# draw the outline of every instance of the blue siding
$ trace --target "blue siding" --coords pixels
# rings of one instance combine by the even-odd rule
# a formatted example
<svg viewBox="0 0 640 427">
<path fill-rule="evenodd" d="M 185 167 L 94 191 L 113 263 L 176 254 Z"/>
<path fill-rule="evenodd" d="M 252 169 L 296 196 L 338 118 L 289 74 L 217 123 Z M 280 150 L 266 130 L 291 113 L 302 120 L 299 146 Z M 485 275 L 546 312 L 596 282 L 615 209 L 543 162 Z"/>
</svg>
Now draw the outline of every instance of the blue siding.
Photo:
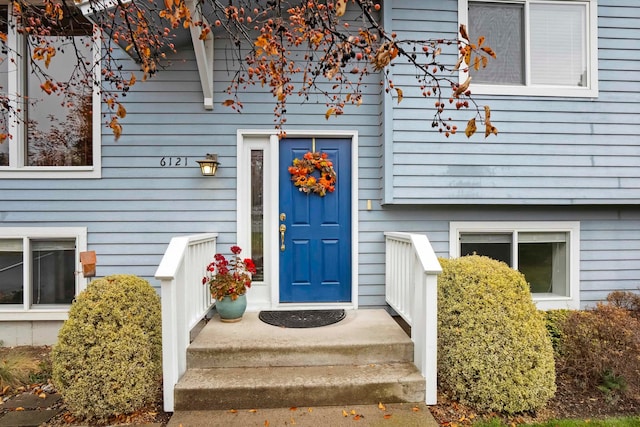
<svg viewBox="0 0 640 427">
<path fill-rule="evenodd" d="M 431 129 L 432 103 L 405 91 L 405 101 L 392 108 L 388 98 L 381 98 L 377 77 L 373 75 L 362 107 L 348 107 L 347 114 L 325 121 L 323 102 L 290 108 L 288 129 L 356 129 L 359 134 L 359 301 L 361 306 L 384 306 L 384 231 L 409 231 L 427 234 L 439 256 L 448 256 L 449 221 L 547 221 L 568 220 L 581 222 L 581 300 L 586 306 L 604 298 L 610 290 L 637 289 L 640 284 L 640 87 L 635 76 L 640 68 L 640 46 L 637 42 L 640 13 L 635 1 L 600 0 L 600 95 L 597 100 L 508 97 L 489 97 L 495 123 L 502 130 L 498 138 L 477 136 L 469 143 L 462 134 L 446 140 Z M 126 98 L 127 117 L 123 121 L 124 133 L 117 143 L 106 128 L 103 135 L 102 180 L 1 180 L 0 185 L 0 227 L 88 226 L 88 248 L 98 253 L 98 276 L 120 273 L 138 274 L 157 284 L 152 277 L 167 245 L 173 236 L 218 231 L 221 248 L 236 242 L 236 133 L 238 129 L 273 129 L 272 98 L 257 87 L 244 94 L 245 109 L 241 115 L 219 105 L 228 97 L 222 92 L 229 77 L 223 40 L 216 44 L 214 111 L 205 111 L 194 55 L 185 48 L 172 61 L 172 66 L 148 82 L 137 84 Z M 401 35 L 453 37 L 457 27 L 457 0 L 406 0 L 393 2 L 393 16 L 386 16 Z M 202 179 L 194 162 L 208 152 L 218 152 L 222 165 L 216 178 Z M 161 168 L 159 163 L 162 156 L 188 157 L 187 168 Z M 396 83 L 414 84 L 408 69 L 398 66 L 393 70 Z M 381 122 L 384 114 L 393 119 L 383 136 Z M 372 210 L 366 210 L 366 200 L 372 200 Z M 454 60 L 453 50 L 442 56 Z M 130 61 L 131 72 L 138 67 Z"/>
<path fill-rule="evenodd" d="M 416 88 L 411 67 L 399 65 L 394 68 L 394 80 L 397 85 L 406 87 L 404 101 L 386 113 L 393 121 L 393 133 L 386 136 L 387 154 L 393 153 L 385 168 L 386 204 L 475 204 L 479 205 L 532 204 L 560 205 L 623 204 L 638 204 L 640 200 L 640 84 L 636 76 L 640 67 L 640 9 L 634 1 L 599 0 L 599 94 L 598 99 L 500 96 L 478 96 L 479 103 L 491 105 L 492 121 L 500 130 L 499 137 L 477 134 L 468 141 L 463 132 L 446 139 L 431 127 L 432 112 L 423 108 L 434 100 L 422 98 Z M 392 25 L 401 38 L 417 39 L 433 36 L 432 28 L 442 32 L 438 37 L 453 37 L 457 29 L 457 0 L 393 2 Z M 452 113 L 453 118 L 461 119 L 457 126 L 463 130 L 471 113 L 460 114 Z M 454 62 L 454 52 L 446 51 L 442 58 Z"/>
<path fill-rule="evenodd" d="M 360 225 L 361 273 L 360 281 L 366 283 L 368 289 L 379 288 L 383 290 L 384 268 L 384 240 L 381 236 L 384 231 L 402 231 L 426 234 L 438 256 L 449 257 L 449 222 L 454 221 L 580 221 L 580 280 L 580 299 L 583 307 L 592 306 L 597 302 L 604 300 L 609 292 L 617 290 L 640 291 L 640 210 L 636 207 L 560 207 L 556 206 L 506 207 L 490 206 L 464 207 L 460 206 L 432 207 L 421 206 L 405 207 L 394 207 L 367 213 L 367 222 Z M 372 297 L 377 304 L 384 304 L 384 296 Z"/>
<path fill-rule="evenodd" d="M 195 58 L 190 49 L 184 48 L 173 58 L 171 67 L 162 71 L 150 81 L 136 84 L 124 100 L 128 115 L 122 122 L 124 132 L 117 142 L 105 127 L 102 137 L 102 178 L 89 180 L 63 179 L 58 180 L 12 179 L 2 180 L 0 188 L 0 227 L 35 227 L 86 226 L 88 230 L 88 247 L 98 253 L 97 276 L 126 273 L 141 275 L 158 287 L 153 275 L 170 240 L 174 236 L 210 232 L 219 232 L 218 245 L 223 248 L 236 243 L 236 141 L 238 129 L 273 129 L 273 97 L 257 86 L 242 95 L 244 110 L 239 114 L 221 105 L 228 96 L 224 93 L 229 77 L 224 40 L 216 40 L 214 78 L 215 86 L 214 111 L 205 111 Z M 380 91 L 378 76 L 371 76 L 365 101 L 360 107 L 348 106 L 346 115 L 326 120 L 324 101 L 290 109 L 287 129 L 339 129 L 359 131 L 360 207 L 364 207 L 367 199 L 378 199 L 380 192 Z M 202 178 L 196 161 L 208 152 L 218 153 L 221 166 L 215 178 Z M 379 304 L 379 279 L 373 287 L 362 286 L 362 305 Z M 162 156 L 188 157 L 187 167 L 160 167 Z M 137 72 L 136 63 L 127 62 L 131 72 Z"/>
</svg>

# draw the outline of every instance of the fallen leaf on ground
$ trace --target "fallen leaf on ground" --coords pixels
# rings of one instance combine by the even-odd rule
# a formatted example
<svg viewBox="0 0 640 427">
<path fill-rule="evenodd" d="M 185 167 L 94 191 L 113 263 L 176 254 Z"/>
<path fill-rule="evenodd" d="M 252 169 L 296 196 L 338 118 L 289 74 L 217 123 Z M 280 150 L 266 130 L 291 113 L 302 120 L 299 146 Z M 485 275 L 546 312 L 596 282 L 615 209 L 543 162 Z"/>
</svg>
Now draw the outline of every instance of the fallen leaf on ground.
<svg viewBox="0 0 640 427">
<path fill-rule="evenodd" d="M 386 409 L 385 404 L 384 406 L 382 402 L 379 402 L 378 407 L 380 410 L 385 411 L 386 411 Z"/>
<path fill-rule="evenodd" d="M 385 419 L 390 419 L 392 416 L 392 414 L 386 414 L 382 417 Z"/>
<path fill-rule="evenodd" d="M 257 409 L 251 409 L 247 411 L 251 413 L 256 413 L 257 411 Z"/>
<path fill-rule="evenodd" d="M 343 409 L 342 411 L 342 415 L 345 417 L 348 417 L 348 413 Z"/>
</svg>

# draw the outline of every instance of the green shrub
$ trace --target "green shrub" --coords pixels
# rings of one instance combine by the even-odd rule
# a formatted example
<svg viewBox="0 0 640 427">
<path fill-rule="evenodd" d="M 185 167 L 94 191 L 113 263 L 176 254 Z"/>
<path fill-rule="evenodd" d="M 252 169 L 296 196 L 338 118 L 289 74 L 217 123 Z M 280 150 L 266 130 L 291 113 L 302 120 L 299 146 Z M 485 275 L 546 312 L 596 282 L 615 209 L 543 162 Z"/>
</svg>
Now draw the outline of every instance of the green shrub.
<svg viewBox="0 0 640 427">
<path fill-rule="evenodd" d="M 550 337 L 554 352 L 556 356 L 560 354 L 564 334 L 563 330 L 564 324 L 571 311 L 566 309 L 557 309 L 553 310 L 542 311 L 545 320 L 545 324 Z"/>
<path fill-rule="evenodd" d="M 88 419 L 105 420 L 113 415 L 129 413 L 143 406 L 155 397 L 161 375 L 161 321 L 159 297 L 149 283 L 143 279 L 129 275 L 115 275 L 93 281 L 73 302 L 68 319 L 60 330 L 58 341 L 52 352 L 52 365 L 54 383 L 63 396 L 68 407 L 76 416 Z"/>
<path fill-rule="evenodd" d="M 617 394 L 640 397 L 640 321 L 632 316 L 630 310 L 607 304 L 599 304 L 595 309 L 572 312 L 565 322 L 563 328 L 562 356 L 559 360 L 559 369 L 570 376 L 585 389 L 598 388 L 608 394 Z"/>
<path fill-rule="evenodd" d="M 438 280 L 438 325 L 439 329 L 438 348 L 438 376 L 441 388 L 454 398 L 479 410 L 513 413 L 536 410 L 544 406 L 555 393 L 555 370 L 552 345 L 542 317 L 532 301 L 528 285 L 522 274 L 510 268 L 506 264 L 484 257 L 474 255 L 451 260 L 441 259 L 443 271 Z"/>
</svg>

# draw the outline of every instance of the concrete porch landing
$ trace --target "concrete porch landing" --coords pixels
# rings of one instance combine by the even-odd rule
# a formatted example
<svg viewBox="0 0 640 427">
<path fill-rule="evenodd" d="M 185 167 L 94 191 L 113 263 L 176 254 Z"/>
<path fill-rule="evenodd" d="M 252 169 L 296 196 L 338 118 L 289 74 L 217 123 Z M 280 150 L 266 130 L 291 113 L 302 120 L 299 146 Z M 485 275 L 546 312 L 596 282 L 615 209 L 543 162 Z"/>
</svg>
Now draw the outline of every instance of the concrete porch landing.
<svg viewBox="0 0 640 427">
<path fill-rule="evenodd" d="M 347 310 L 345 319 L 338 323 L 322 327 L 301 329 L 276 327 L 265 323 L 260 320 L 257 312 L 246 313 L 240 322 L 224 324 L 216 316 L 209 322 L 189 347 L 187 362 L 189 368 L 237 366 L 253 367 L 258 366 L 296 366 L 353 364 L 360 365 L 384 362 L 404 362 L 413 360 L 413 342 L 386 311 L 381 310 Z"/>
<path fill-rule="evenodd" d="M 187 411 L 356 405 L 399 402 L 425 402 L 425 381 L 413 363 L 413 343 L 396 322 L 383 310 L 347 311 L 347 317 L 339 323 L 319 328 L 301 329 L 285 329 L 265 324 L 258 319 L 258 313 L 246 313 L 241 322 L 229 324 L 222 323 L 216 316 L 208 323 L 190 346 L 187 353 L 187 371 L 175 387 L 175 412 Z"/>
</svg>

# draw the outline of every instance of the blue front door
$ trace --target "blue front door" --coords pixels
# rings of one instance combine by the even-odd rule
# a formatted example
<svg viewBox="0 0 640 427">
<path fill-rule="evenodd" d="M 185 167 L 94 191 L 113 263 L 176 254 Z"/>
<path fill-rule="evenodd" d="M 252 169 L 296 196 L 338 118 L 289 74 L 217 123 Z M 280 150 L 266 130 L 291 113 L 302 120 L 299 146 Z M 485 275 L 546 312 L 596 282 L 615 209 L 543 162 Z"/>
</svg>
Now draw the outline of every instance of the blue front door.
<svg viewBox="0 0 640 427">
<path fill-rule="evenodd" d="M 279 176 L 279 242 L 280 302 L 286 303 L 341 302 L 351 302 L 351 139 L 313 138 L 287 138 L 280 141 Z M 311 151 L 326 153 L 332 162 L 337 178 L 334 192 L 329 192 L 323 197 L 313 193 L 307 194 L 300 191 L 291 180 L 291 175 L 288 170 L 295 158 L 302 159 L 305 154 Z"/>
</svg>

